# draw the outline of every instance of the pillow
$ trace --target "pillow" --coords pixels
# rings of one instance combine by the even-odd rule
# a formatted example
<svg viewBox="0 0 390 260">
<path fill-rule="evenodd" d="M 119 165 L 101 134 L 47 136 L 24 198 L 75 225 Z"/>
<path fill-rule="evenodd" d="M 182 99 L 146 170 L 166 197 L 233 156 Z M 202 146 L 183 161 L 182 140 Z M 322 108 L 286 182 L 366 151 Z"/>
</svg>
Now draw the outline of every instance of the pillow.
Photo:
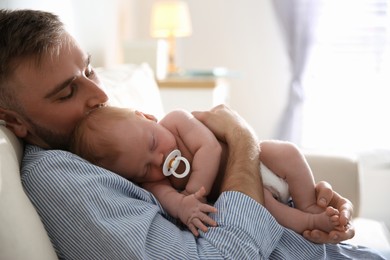
<svg viewBox="0 0 390 260">
<path fill-rule="evenodd" d="M 98 75 L 104 86 L 104 88 L 109 98 L 109 103 L 114 106 L 134 108 L 143 112 L 154 115 L 157 119 L 161 119 L 164 115 L 163 107 L 158 86 L 155 80 L 153 72 L 149 65 L 145 63 L 141 64 L 141 65 L 127 64 L 118 65 L 113 67 L 102 68 L 95 68 Z"/>
<path fill-rule="evenodd" d="M 23 149 L 22 143 L 17 139 L 15 135 L 0 122 L 0 259 L 5 259 L 20 260 L 24 259 L 35 260 L 44 260 L 57 259 L 57 257 L 42 223 L 35 209 L 24 192 L 20 179 L 20 171 L 19 167 L 21 160 Z"/>
</svg>

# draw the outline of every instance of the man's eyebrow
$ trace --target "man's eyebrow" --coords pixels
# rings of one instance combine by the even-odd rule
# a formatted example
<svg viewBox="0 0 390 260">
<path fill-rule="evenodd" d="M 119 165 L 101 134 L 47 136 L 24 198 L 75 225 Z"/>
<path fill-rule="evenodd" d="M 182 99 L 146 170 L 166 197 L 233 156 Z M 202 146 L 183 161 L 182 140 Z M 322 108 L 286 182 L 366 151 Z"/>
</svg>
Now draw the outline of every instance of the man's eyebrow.
<svg viewBox="0 0 390 260">
<path fill-rule="evenodd" d="M 55 88 L 51 90 L 48 94 L 45 95 L 46 100 L 47 99 L 53 96 L 57 93 L 61 91 L 63 89 L 67 87 L 76 77 L 74 76 L 72 77 L 67 79 L 59 84 L 55 86 Z M 90 65 L 91 56 L 89 53 L 84 63 L 86 68 L 87 67 Z"/>
</svg>

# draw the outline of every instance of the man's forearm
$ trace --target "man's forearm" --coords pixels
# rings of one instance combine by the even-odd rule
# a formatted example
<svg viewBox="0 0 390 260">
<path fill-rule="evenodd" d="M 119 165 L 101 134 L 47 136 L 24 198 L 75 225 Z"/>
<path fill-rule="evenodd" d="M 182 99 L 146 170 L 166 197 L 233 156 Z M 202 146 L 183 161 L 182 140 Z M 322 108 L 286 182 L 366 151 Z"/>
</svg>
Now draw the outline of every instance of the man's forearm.
<svg viewBox="0 0 390 260">
<path fill-rule="evenodd" d="M 228 160 L 220 191 L 239 191 L 249 196 L 258 202 L 264 205 L 263 187 L 260 175 L 260 152 L 259 143 L 255 135 L 244 119 L 224 105 L 220 105 L 208 111 L 198 112 L 193 112 L 193 115 L 213 132 L 219 140 L 226 143 L 228 147 Z"/>
<path fill-rule="evenodd" d="M 227 140 L 229 149 L 227 165 L 221 187 L 221 192 L 228 191 L 239 191 L 249 196 L 264 206 L 264 200 L 262 180 L 260 174 L 260 168 L 259 170 L 260 161 L 259 157 L 260 153 L 258 142 L 254 135 L 249 131 L 238 127 L 233 131 L 231 133 Z"/>
</svg>

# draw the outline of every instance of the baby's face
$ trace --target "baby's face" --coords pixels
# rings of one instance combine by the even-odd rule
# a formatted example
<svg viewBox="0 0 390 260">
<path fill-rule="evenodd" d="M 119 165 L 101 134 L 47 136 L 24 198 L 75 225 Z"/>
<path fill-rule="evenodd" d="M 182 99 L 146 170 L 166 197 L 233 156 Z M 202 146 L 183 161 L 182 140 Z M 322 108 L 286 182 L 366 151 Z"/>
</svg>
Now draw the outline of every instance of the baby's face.
<svg viewBox="0 0 390 260">
<path fill-rule="evenodd" d="M 172 150 L 176 148 L 176 143 L 175 138 L 171 132 L 153 120 L 144 116 L 144 114 L 138 111 L 131 111 L 128 117 L 124 120 L 119 121 L 115 126 L 112 134 L 117 143 L 115 145 L 120 151 L 112 170 L 124 177 L 139 183 L 153 181 L 157 181 L 165 178 L 162 172 L 162 166 L 166 157 Z"/>
</svg>

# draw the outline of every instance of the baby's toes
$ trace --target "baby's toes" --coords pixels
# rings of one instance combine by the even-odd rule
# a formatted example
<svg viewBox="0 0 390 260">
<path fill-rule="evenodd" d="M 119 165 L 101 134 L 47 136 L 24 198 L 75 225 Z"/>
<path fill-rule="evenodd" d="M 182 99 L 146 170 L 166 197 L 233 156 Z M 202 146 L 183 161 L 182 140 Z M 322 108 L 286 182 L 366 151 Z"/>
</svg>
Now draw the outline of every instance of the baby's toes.
<svg viewBox="0 0 390 260">
<path fill-rule="evenodd" d="M 330 217 L 330 222 L 331 222 L 333 226 L 339 226 L 340 224 L 340 220 L 339 215 L 334 215 Z"/>
<path fill-rule="evenodd" d="M 326 215 L 330 217 L 335 216 L 333 215 L 338 215 L 339 213 L 340 212 L 336 209 L 330 206 L 326 208 Z"/>
</svg>

